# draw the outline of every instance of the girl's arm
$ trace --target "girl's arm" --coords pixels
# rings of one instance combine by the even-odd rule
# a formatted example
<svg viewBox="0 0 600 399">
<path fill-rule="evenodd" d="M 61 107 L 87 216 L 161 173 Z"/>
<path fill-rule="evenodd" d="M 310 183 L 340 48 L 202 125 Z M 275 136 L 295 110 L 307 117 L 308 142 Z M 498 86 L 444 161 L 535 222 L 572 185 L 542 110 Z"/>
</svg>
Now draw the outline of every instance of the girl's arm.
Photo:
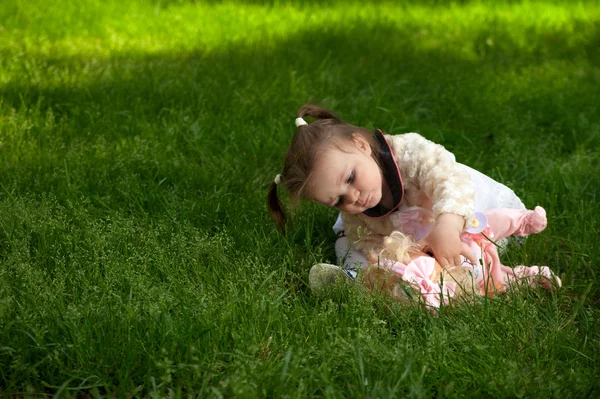
<svg viewBox="0 0 600 399">
<path fill-rule="evenodd" d="M 469 249 L 464 247 L 460 239 L 460 235 L 464 226 L 464 219 L 459 215 L 451 213 L 444 213 L 439 215 L 432 230 L 420 243 L 422 248 L 429 248 L 438 262 L 443 266 L 450 265 L 460 265 L 462 262 L 459 255 L 465 256 L 471 263 L 476 264 L 476 261 Z"/>
<path fill-rule="evenodd" d="M 454 156 L 442 146 L 424 138 L 415 132 L 396 136 L 391 136 L 397 161 L 402 173 L 406 191 L 424 195 L 432 201 L 432 212 L 435 219 L 442 213 L 452 213 L 462 216 L 465 220 L 470 222 L 474 216 L 474 203 L 475 189 L 470 176 L 467 171 L 456 162 Z"/>
<path fill-rule="evenodd" d="M 422 247 L 429 247 L 437 260 L 441 265 L 460 264 L 460 254 L 472 259 L 472 254 L 464 252 L 460 240 L 460 234 L 465 227 L 469 227 L 474 216 L 474 186 L 468 173 L 455 161 L 454 156 L 442 146 L 434 143 L 415 133 L 410 133 L 398 136 L 392 136 L 398 163 L 403 173 L 406 191 L 420 197 L 424 196 L 432 201 L 432 210 L 435 221 L 434 229 L 421 242 Z M 416 201 L 416 197 L 408 199 Z"/>
</svg>

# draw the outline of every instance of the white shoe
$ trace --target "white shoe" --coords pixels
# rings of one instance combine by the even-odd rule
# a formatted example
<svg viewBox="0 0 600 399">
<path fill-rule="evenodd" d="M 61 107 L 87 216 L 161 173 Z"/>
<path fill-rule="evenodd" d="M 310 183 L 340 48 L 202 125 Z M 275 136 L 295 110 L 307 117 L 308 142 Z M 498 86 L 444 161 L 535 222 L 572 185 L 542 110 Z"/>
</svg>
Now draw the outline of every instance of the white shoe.
<svg viewBox="0 0 600 399">
<path fill-rule="evenodd" d="M 340 282 L 352 281 L 353 279 L 340 267 L 334 265 L 323 263 L 313 265 L 309 274 L 309 286 L 314 293 L 322 293 L 328 288 L 337 284 Z"/>
</svg>

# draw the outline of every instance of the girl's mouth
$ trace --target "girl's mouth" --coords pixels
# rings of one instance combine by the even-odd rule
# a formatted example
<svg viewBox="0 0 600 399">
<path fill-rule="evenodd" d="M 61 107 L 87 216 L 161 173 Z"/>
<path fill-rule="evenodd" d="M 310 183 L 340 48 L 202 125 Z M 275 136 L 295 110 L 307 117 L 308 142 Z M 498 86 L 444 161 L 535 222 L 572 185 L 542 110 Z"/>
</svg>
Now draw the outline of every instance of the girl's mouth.
<svg viewBox="0 0 600 399">
<path fill-rule="evenodd" d="M 365 200 L 363 202 L 363 207 L 367 208 L 371 207 L 369 205 L 371 199 L 371 195 L 369 194 Z"/>
</svg>

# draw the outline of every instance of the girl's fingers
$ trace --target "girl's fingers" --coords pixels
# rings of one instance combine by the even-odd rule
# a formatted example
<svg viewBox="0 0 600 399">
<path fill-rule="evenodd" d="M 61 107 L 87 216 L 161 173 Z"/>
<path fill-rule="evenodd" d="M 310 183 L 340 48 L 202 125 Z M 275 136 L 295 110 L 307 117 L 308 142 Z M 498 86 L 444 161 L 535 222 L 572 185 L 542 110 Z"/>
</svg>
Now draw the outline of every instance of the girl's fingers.
<svg viewBox="0 0 600 399">
<path fill-rule="evenodd" d="M 441 257 L 436 259 L 438 262 L 442 267 L 451 266 L 459 266 L 462 264 L 462 260 L 459 254 L 457 257 L 451 258 Z M 470 258 L 467 259 L 471 260 Z"/>
<path fill-rule="evenodd" d="M 450 260 L 446 258 L 442 257 L 442 258 L 437 259 L 438 263 L 443 267 L 450 265 Z"/>
<path fill-rule="evenodd" d="M 477 263 L 476 259 L 470 251 L 464 248 L 463 249 L 461 252 L 461 256 L 462 255 L 469 260 L 470 263 L 471 261 L 471 264 L 476 265 Z"/>
</svg>

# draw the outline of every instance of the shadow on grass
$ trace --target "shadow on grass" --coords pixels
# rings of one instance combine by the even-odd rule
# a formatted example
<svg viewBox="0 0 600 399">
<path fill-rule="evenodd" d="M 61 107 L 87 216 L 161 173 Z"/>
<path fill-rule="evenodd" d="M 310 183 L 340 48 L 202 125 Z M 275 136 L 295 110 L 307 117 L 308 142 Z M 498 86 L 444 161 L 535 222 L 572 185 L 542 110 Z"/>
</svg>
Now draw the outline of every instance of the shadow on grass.
<svg viewBox="0 0 600 399">
<path fill-rule="evenodd" d="M 596 31 L 585 41 L 568 40 L 569 32 L 540 33 L 532 30 L 526 34 L 529 43 L 518 43 L 511 39 L 510 26 L 502 26 L 492 21 L 490 26 L 460 43 L 446 44 L 445 40 L 415 26 L 398 27 L 387 24 L 354 27 L 350 30 L 306 31 L 273 44 L 232 47 L 213 52 L 177 52 L 165 54 L 119 54 L 107 59 L 84 59 L 76 57 L 39 58 L 29 57 L 18 79 L 0 88 L 2 106 L 51 109 L 59 116 L 65 114 L 76 123 L 88 126 L 93 114 L 107 109 L 116 113 L 110 123 L 127 121 L 133 116 L 126 113 L 136 106 L 141 106 L 145 118 L 164 116 L 165 109 L 189 109 L 198 114 L 209 112 L 214 116 L 251 114 L 261 118 L 287 99 L 293 108 L 315 96 L 348 114 L 348 120 L 356 119 L 354 109 L 344 105 L 373 100 L 397 113 L 414 112 L 418 120 L 436 118 L 432 114 L 420 116 L 415 102 L 441 103 L 451 88 L 455 107 L 472 107 L 483 100 L 496 101 L 493 97 L 482 97 L 490 93 L 467 93 L 472 89 L 504 81 L 512 96 L 504 104 L 516 108 L 522 104 L 517 96 L 528 98 L 529 82 L 545 86 L 549 97 L 572 95 L 571 101 L 585 103 L 596 98 L 598 93 L 591 85 L 598 82 L 597 66 L 600 62 L 600 31 Z M 117 129 L 107 129 L 101 134 L 113 139 L 140 134 L 125 123 Z M 577 75 L 580 80 L 568 81 L 568 88 L 556 81 L 556 73 L 570 79 Z M 561 109 L 551 109 L 544 119 L 554 120 Z M 545 68 L 540 74 L 527 75 L 530 69 Z M 367 106 L 359 116 L 365 115 L 374 123 Z M 14 55 L 5 51 L 3 57 L 7 59 Z M 590 104 L 589 112 L 597 110 L 597 106 Z M 578 31 L 579 23 L 575 22 L 573 30 Z M 443 103 L 444 107 L 452 108 L 453 104 Z M 241 104 L 246 108 L 233 110 Z M 397 111 L 392 107 L 402 105 Z M 519 78 L 532 80 L 523 82 Z"/>
<path fill-rule="evenodd" d="M 589 149 L 600 145 L 598 81 L 600 34 L 597 30 L 586 41 L 567 40 L 569 32 L 528 32 L 528 44 L 514 42 L 507 26 L 493 24 L 458 43 L 449 44 L 416 26 L 399 27 L 384 23 L 378 25 L 304 32 L 270 44 L 234 47 L 207 53 L 199 51 L 149 55 L 123 53 L 107 59 L 56 58 L 30 59 L 19 79 L 1 88 L 2 108 L 15 108 L 14 135 L 6 144 L 12 152 L 0 177 L 16 194 L 54 192 L 60 200 L 87 198 L 96 208 L 123 209 L 144 215 L 173 212 L 201 226 L 263 225 L 264 221 L 264 194 L 272 176 L 280 169 L 284 151 L 291 138 L 296 109 L 304 102 L 314 99 L 339 112 L 343 118 L 361 126 L 379 127 L 391 133 L 418 131 L 453 150 L 459 159 L 488 173 L 499 170 L 498 178 L 527 188 L 538 184 L 538 171 L 553 180 L 539 183 L 531 195 L 541 202 L 548 193 L 560 197 L 568 196 L 567 187 L 554 185 L 561 177 L 551 165 L 569 162 L 584 141 Z M 315 210 L 321 218 L 309 228 L 298 226 L 292 240 L 309 248 L 322 245 L 323 238 L 332 239 L 330 215 L 326 210 Z M 582 196 L 600 183 L 596 175 L 583 178 L 587 171 L 581 169 L 575 179 Z M 565 201 L 556 204 L 559 213 L 577 204 Z M 30 120 L 31 113 L 49 116 Z M 594 154 L 591 165 L 597 165 L 598 157 Z M 32 124 L 24 130 L 18 123 Z M 51 124 L 47 130 L 39 120 Z"/>
</svg>

